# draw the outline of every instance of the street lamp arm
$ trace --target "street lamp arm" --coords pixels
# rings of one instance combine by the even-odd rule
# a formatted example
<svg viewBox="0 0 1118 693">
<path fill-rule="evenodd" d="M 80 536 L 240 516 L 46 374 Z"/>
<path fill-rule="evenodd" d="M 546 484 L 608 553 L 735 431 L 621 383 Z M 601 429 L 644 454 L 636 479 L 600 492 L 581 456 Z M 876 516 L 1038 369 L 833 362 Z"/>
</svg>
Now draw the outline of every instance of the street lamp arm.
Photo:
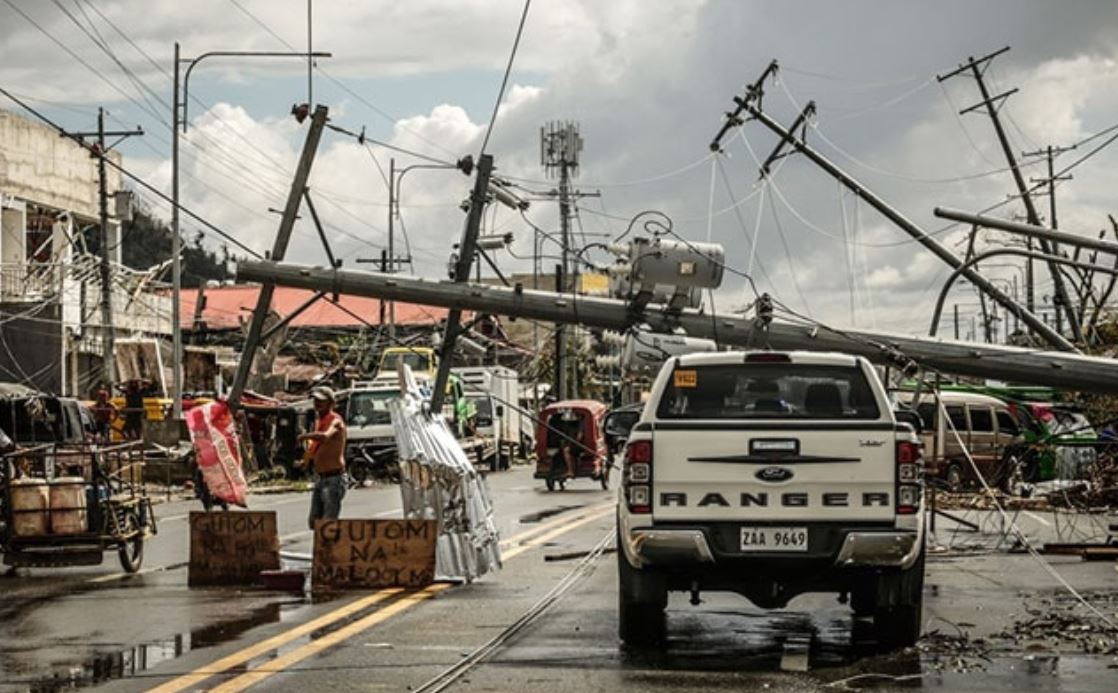
<svg viewBox="0 0 1118 693">
<path fill-rule="evenodd" d="M 331 52 L 310 52 L 246 51 L 208 51 L 194 58 L 182 59 L 178 62 L 186 63 L 187 67 L 184 73 L 182 89 L 182 127 L 184 134 L 187 130 L 188 116 L 189 92 L 188 88 L 190 75 L 195 66 L 204 59 L 211 57 L 297 57 L 302 58 L 333 57 Z"/>
<path fill-rule="evenodd" d="M 937 332 L 947 294 L 958 277 L 977 263 L 993 257 L 1008 255 L 1012 255 L 1052 262 L 1063 265 L 1102 272 L 1107 274 L 1118 275 L 1118 268 L 1108 268 L 1087 263 L 1083 263 L 1044 253 L 1031 252 L 1023 249 L 1013 248 L 999 248 L 980 253 L 978 253 L 954 270 L 945 283 L 937 299 L 929 331 L 929 336 L 935 336 Z"/>
</svg>

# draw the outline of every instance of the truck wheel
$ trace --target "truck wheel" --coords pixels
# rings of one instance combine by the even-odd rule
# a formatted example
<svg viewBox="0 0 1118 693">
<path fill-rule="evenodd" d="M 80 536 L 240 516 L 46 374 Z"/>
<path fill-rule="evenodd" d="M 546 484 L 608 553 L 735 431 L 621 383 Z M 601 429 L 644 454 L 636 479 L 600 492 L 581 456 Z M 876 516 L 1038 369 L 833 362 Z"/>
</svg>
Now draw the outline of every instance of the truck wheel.
<svg viewBox="0 0 1118 693">
<path fill-rule="evenodd" d="M 620 546 L 618 550 L 619 593 L 618 612 L 619 624 L 618 635 L 625 644 L 633 648 L 639 648 L 662 645 L 666 635 L 666 619 L 664 611 L 667 603 L 667 589 L 662 577 L 635 569 L 627 561 Z"/>
<path fill-rule="evenodd" d="M 889 576 L 879 581 L 879 595 L 891 592 L 893 597 L 888 605 L 883 605 L 880 600 L 874 614 L 874 627 L 880 648 L 889 650 L 913 645 L 919 638 L 922 624 L 922 606 L 925 562 L 925 555 L 922 549 L 919 557 L 911 567 L 896 575 Z"/>
</svg>

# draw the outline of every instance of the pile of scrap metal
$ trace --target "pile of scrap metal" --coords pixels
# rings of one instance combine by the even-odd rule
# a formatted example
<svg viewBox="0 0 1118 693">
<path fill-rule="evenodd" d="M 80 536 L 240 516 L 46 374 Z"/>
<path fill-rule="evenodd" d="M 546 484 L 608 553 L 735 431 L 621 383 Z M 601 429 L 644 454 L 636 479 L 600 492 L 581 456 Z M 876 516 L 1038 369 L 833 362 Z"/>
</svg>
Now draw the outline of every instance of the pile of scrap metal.
<svg viewBox="0 0 1118 693">
<path fill-rule="evenodd" d="M 431 413 L 428 400 L 422 395 L 410 368 L 405 363 L 400 370 L 401 397 L 391 400 L 388 405 L 396 438 L 401 476 L 400 485 L 405 519 L 437 520 L 439 529 L 436 551 L 436 580 L 471 580 L 500 567 L 499 537 L 493 519 L 493 508 L 485 480 L 472 465 L 441 413 Z"/>
</svg>

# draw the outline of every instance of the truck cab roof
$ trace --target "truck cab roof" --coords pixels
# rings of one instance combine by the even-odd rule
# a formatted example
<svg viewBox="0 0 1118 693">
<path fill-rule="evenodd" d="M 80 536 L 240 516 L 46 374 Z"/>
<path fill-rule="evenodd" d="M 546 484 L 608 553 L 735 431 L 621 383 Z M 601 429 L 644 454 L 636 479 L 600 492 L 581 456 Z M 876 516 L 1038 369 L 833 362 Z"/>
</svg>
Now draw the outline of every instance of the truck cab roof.
<svg viewBox="0 0 1118 693">
<path fill-rule="evenodd" d="M 726 365 L 734 365 L 746 362 L 786 362 L 819 365 L 852 366 L 858 364 L 859 357 L 850 354 L 837 352 L 795 351 L 743 351 L 739 350 L 709 353 L 695 353 L 677 357 L 676 362 L 677 366 Z"/>
</svg>

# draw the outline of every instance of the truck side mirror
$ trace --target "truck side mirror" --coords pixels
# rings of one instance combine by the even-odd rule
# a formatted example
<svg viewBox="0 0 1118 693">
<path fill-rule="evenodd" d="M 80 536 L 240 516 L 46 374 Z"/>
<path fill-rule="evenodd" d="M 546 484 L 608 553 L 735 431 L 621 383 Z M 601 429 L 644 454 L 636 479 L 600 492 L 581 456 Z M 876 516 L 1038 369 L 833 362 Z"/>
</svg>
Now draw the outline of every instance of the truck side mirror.
<svg viewBox="0 0 1118 693">
<path fill-rule="evenodd" d="M 497 405 L 495 409 L 495 413 L 498 418 L 504 417 L 503 416 L 505 411 L 503 406 L 501 405 Z"/>
</svg>

